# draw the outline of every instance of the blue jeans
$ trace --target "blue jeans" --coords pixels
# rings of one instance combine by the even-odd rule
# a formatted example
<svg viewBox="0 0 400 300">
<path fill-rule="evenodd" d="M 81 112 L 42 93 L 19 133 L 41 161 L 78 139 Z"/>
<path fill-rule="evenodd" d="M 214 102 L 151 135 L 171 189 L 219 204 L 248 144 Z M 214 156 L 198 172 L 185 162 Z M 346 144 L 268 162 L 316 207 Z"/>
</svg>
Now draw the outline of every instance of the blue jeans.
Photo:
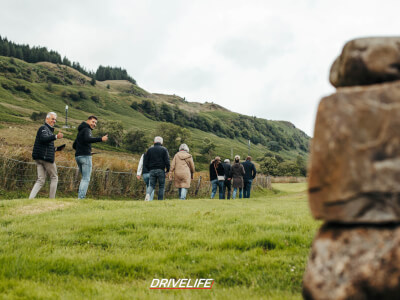
<svg viewBox="0 0 400 300">
<path fill-rule="evenodd" d="M 244 198 L 250 198 L 250 195 L 252 183 L 253 180 L 251 179 L 244 179 Z"/>
<path fill-rule="evenodd" d="M 186 199 L 186 197 L 188 189 L 186 188 L 178 188 L 179 195 L 179 199 L 184 200 Z"/>
<path fill-rule="evenodd" d="M 150 201 L 152 201 L 154 197 L 154 191 L 156 186 L 157 180 L 159 183 L 158 200 L 163 200 L 164 196 L 165 182 L 165 171 L 161 169 L 150 170 L 149 186 L 146 193 L 150 195 Z"/>
<path fill-rule="evenodd" d="M 78 165 L 80 173 L 82 174 L 82 178 L 80 182 L 78 194 L 78 198 L 83 200 L 86 196 L 86 195 L 90 181 L 91 174 L 92 170 L 92 156 L 76 156 L 76 161 Z"/>
<path fill-rule="evenodd" d="M 243 189 L 242 188 L 235 188 L 234 187 L 233 192 L 232 198 L 234 199 L 236 198 L 237 190 L 239 189 L 239 198 L 242 199 L 242 193 Z"/>
<path fill-rule="evenodd" d="M 149 173 L 146 173 L 142 174 L 143 179 L 146 185 L 146 192 L 148 188 L 150 183 L 150 175 Z M 154 197 L 154 189 L 151 195 L 152 200 Z"/>
<path fill-rule="evenodd" d="M 217 186 L 219 189 L 219 199 L 224 199 L 224 181 L 218 181 L 218 179 L 215 179 L 211 181 L 212 186 L 212 190 L 211 199 L 213 199 L 217 191 Z"/>
</svg>

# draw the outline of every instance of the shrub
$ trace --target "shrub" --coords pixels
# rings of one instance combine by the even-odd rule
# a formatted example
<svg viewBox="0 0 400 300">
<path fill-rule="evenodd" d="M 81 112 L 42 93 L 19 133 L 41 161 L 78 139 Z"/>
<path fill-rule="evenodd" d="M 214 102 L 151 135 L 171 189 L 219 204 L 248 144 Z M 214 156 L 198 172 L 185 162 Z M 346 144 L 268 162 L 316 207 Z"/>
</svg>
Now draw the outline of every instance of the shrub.
<svg viewBox="0 0 400 300">
<path fill-rule="evenodd" d="M 36 121 L 44 121 L 47 115 L 47 113 L 45 112 L 33 112 L 30 117 L 31 120 Z"/>
<path fill-rule="evenodd" d="M 100 99 L 98 95 L 92 95 L 91 98 L 91 100 L 95 102 L 95 103 L 99 103 L 100 101 Z"/>
</svg>

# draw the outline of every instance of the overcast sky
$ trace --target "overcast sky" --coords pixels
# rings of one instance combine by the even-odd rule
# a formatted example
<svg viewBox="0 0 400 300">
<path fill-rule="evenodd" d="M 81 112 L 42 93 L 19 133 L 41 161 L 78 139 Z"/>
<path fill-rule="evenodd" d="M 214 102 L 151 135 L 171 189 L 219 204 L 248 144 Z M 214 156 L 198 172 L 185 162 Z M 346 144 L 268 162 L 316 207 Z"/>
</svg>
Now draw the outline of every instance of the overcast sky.
<svg viewBox="0 0 400 300">
<path fill-rule="evenodd" d="M 339 54 L 345 42 L 353 38 L 369 36 L 399 35 L 400 21 L 398 16 L 400 1 L 388 0 L 375 1 L 365 0 L 273 0 L 249 0 L 245 1 L 227 0 L 71 0 L 66 1 L 46 0 L 0 0 L 0 35 L 16 43 L 47 47 L 93 71 L 100 65 L 123 67 L 137 81 L 139 86 L 153 93 L 177 94 L 189 101 L 208 102 L 212 101 L 233 111 L 270 120 L 283 120 L 291 122 L 312 137 L 317 106 L 320 98 L 335 92 L 328 80 L 330 66 Z"/>
</svg>

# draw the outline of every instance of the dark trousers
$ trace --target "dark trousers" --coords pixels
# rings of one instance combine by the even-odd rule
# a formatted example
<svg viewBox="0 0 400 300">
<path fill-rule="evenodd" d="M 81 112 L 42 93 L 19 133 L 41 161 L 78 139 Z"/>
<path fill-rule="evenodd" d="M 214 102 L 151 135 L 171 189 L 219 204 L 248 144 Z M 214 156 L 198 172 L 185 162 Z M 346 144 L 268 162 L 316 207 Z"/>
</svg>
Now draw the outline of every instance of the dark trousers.
<svg viewBox="0 0 400 300">
<path fill-rule="evenodd" d="M 150 200 L 154 200 L 153 199 L 151 195 L 153 195 L 154 198 L 154 193 L 152 194 L 156 186 L 157 180 L 159 183 L 158 200 L 162 200 L 164 199 L 165 179 L 165 171 L 160 169 L 155 169 L 157 170 L 151 170 L 150 173 L 149 187 L 147 190 L 147 194 L 149 194 L 150 196 Z"/>
<path fill-rule="evenodd" d="M 251 179 L 244 179 L 244 187 L 243 191 L 244 193 L 243 197 L 246 198 L 250 198 L 250 195 L 252 183 L 253 180 Z"/>
<path fill-rule="evenodd" d="M 227 194 L 227 198 L 225 199 L 230 199 L 231 197 L 231 180 L 225 180 L 224 185 L 224 199 Z"/>
</svg>

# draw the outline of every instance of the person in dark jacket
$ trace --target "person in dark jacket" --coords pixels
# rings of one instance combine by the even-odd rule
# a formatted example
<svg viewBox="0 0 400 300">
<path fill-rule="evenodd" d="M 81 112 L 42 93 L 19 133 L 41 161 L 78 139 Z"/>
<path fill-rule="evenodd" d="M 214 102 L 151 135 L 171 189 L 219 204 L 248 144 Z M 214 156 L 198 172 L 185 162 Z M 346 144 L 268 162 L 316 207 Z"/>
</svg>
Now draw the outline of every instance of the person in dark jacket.
<svg viewBox="0 0 400 300">
<path fill-rule="evenodd" d="M 225 195 L 227 195 L 227 197 L 226 199 L 230 199 L 231 193 L 231 179 L 230 174 L 231 166 L 230 161 L 229 159 L 225 159 L 223 164 L 224 170 L 225 179 L 224 184 L 224 199 L 225 199 Z"/>
<path fill-rule="evenodd" d="M 223 166 L 221 162 L 221 158 L 217 155 L 214 160 L 211 163 L 209 167 L 210 180 L 212 185 L 212 189 L 211 198 L 212 200 L 214 198 L 217 191 L 217 187 L 219 190 L 219 199 L 224 199 L 224 175 L 225 171 Z M 220 180 L 218 176 L 222 177 Z"/>
<path fill-rule="evenodd" d="M 235 199 L 237 194 L 237 190 L 239 189 L 239 196 L 240 200 L 242 197 L 243 185 L 244 187 L 243 178 L 244 174 L 245 176 L 245 171 L 243 165 L 240 164 L 240 156 L 236 154 L 235 158 L 234 163 L 231 168 L 230 175 L 232 179 L 233 189 L 233 193 L 232 198 Z"/>
<path fill-rule="evenodd" d="M 75 153 L 75 157 L 79 170 L 82 175 L 82 178 L 79 186 L 78 197 L 80 199 L 84 199 L 86 195 L 90 181 L 91 174 L 92 170 L 92 149 L 91 144 L 98 142 L 106 142 L 108 139 L 108 135 L 101 137 L 92 137 L 92 131 L 97 125 L 97 117 L 93 116 L 89 116 L 88 120 L 81 123 L 78 128 L 78 133 L 75 141 L 73 147 L 76 151 Z"/>
<path fill-rule="evenodd" d="M 58 134 L 54 134 L 54 127 L 57 118 L 57 114 L 53 112 L 49 112 L 46 117 L 45 124 L 38 129 L 35 140 L 32 154 L 32 158 L 35 160 L 37 167 L 38 178 L 33 187 L 30 194 L 29 199 L 35 198 L 37 194 L 45 183 L 46 177 L 46 173 L 49 174 L 50 180 L 50 187 L 49 198 L 55 198 L 57 188 L 58 180 L 57 170 L 55 162 L 55 153 L 56 149 L 54 146 L 54 140 L 63 138 L 63 135 L 60 131 Z"/>
<path fill-rule="evenodd" d="M 252 182 L 256 176 L 256 174 L 257 174 L 255 165 L 250 161 L 252 160 L 251 156 L 249 156 L 245 159 L 247 160 L 241 164 L 243 165 L 245 172 L 245 174 L 243 178 L 244 180 L 244 198 L 250 198 L 250 194 L 251 190 Z"/>
<path fill-rule="evenodd" d="M 146 153 L 144 159 L 144 163 L 145 167 L 149 170 L 150 177 L 149 182 L 149 186 L 146 193 L 145 201 L 152 201 L 154 196 L 153 192 L 156 186 L 157 182 L 159 183 L 158 200 L 164 200 L 165 178 L 169 172 L 170 168 L 170 163 L 168 150 L 162 146 L 163 138 L 157 135 L 154 140 L 154 146 L 149 148 Z"/>
</svg>

